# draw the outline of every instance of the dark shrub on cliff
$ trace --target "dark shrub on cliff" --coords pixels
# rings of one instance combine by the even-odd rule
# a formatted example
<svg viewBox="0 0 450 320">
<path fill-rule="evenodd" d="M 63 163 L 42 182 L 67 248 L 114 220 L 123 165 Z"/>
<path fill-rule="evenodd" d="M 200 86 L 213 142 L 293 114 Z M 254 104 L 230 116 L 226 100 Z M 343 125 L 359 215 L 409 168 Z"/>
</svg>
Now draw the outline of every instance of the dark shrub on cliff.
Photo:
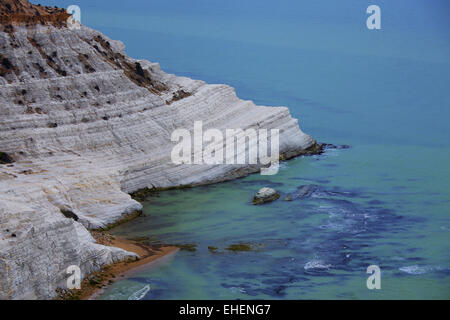
<svg viewBox="0 0 450 320">
<path fill-rule="evenodd" d="M 135 63 L 136 70 L 136 74 L 137 74 L 145 78 L 145 74 L 143 69 L 142 68 L 141 64 L 138 62 Z"/>
<path fill-rule="evenodd" d="M 9 59 L 5 58 L 3 58 L 1 63 L 3 67 L 5 67 L 7 69 L 11 69 L 13 66 Z"/>
<path fill-rule="evenodd" d="M 14 162 L 14 161 L 11 156 L 10 157 L 7 153 L 1 152 L 0 153 L 0 164 L 9 164 Z"/>
</svg>

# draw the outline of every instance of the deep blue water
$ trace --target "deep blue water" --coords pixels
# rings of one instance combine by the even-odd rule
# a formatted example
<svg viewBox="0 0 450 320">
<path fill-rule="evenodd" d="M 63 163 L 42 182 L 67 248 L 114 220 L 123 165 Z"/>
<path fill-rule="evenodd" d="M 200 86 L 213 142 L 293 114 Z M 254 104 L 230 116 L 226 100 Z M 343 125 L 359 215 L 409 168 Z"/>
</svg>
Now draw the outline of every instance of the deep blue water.
<svg viewBox="0 0 450 320">
<path fill-rule="evenodd" d="M 331 150 L 321 157 L 300 158 L 284 163 L 279 175 L 267 178 L 256 175 L 228 183 L 189 190 L 165 192 L 145 203 L 146 217 L 118 228 L 115 233 L 125 236 L 150 236 L 157 243 L 196 243 L 196 252 L 179 251 L 172 259 L 116 283 L 108 289 L 102 298 L 125 299 L 148 284 L 151 288 L 144 299 L 221 298 L 339 299 L 348 298 L 450 298 L 450 130 L 449 126 L 450 106 L 450 3 L 446 1 L 363 1 L 359 0 L 331 1 L 203 0 L 135 1 L 131 2 L 84 0 L 80 1 L 45 1 L 45 5 L 77 4 L 82 8 L 82 23 L 125 43 L 130 56 L 159 62 L 164 71 L 216 83 L 226 83 L 236 88 L 239 97 L 252 100 L 261 105 L 286 105 L 299 120 L 302 129 L 320 141 L 351 146 L 349 150 Z M 289 202 L 279 201 L 260 207 L 251 206 L 252 195 L 262 186 L 273 186 L 285 195 L 306 184 L 311 191 L 306 197 Z M 366 29 L 366 9 L 369 4 L 379 4 L 382 14 L 382 29 L 373 31 Z M 366 289 L 366 267 L 372 264 L 380 265 L 382 272 L 382 290 Z M 229 245 L 246 242 L 256 247 L 256 251 L 233 253 L 224 249 Z M 218 253 L 211 253 L 207 246 L 219 247 Z"/>
</svg>

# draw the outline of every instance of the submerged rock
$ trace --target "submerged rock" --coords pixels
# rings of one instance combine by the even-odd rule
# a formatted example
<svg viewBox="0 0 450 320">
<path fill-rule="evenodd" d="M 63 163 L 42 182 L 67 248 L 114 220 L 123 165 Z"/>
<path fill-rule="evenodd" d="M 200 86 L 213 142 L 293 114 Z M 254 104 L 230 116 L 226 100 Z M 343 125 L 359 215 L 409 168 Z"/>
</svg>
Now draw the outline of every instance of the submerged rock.
<svg viewBox="0 0 450 320">
<path fill-rule="evenodd" d="M 318 190 L 318 185 L 317 185 L 311 184 L 313 185 L 303 185 L 299 187 L 298 188 L 296 193 L 298 197 L 303 198 L 310 197 L 314 192 Z"/>
<path fill-rule="evenodd" d="M 218 247 L 212 246 L 208 246 L 208 250 L 212 253 L 217 253 Z"/>
<path fill-rule="evenodd" d="M 194 252 L 197 250 L 197 244 L 178 244 L 174 246 L 178 247 L 181 251 L 185 251 Z"/>
<path fill-rule="evenodd" d="M 313 185 L 305 185 L 299 186 L 295 192 L 288 194 L 282 199 L 285 201 L 292 201 L 296 199 L 301 199 L 310 197 L 311 195 L 319 189 L 318 185 L 311 184 Z"/>
<path fill-rule="evenodd" d="M 233 252 L 240 252 L 253 251 L 257 251 L 263 248 L 264 248 L 264 244 L 260 243 L 240 243 L 236 244 L 233 244 L 225 248 L 225 250 Z"/>
<path fill-rule="evenodd" d="M 348 145 L 337 145 L 325 143 L 315 143 L 301 153 L 304 155 L 320 155 L 324 153 L 328 150 L 337 149 L 348 149 L 351 147 Z"/>
<path fill-rule="evenodd" d="M 226 248 L 226 250 L 235 252 L 246 251 L 251 251 L 252 249 L 251 245 L 242 243 L 240 244 L 236 244 L 230 245 L 230 246 Z"/>
<path fill-rule="evenodd" d="M 326 150 L 335 149 L 348 149 L 351 147 L 348 145 L 337 145 L 325 143 L 323 143 L 319 145 L 319 146 L 324 153 Z"/>
<path fill-rule="evenodd" d="M 263 187 L 265 188 L 260 189 L 253 199 L 253 204 L 257 205 L 260 204 L 274 201 L 280 198 L 280 194 L 275 190 L 271 188 Z"/>
</svg>

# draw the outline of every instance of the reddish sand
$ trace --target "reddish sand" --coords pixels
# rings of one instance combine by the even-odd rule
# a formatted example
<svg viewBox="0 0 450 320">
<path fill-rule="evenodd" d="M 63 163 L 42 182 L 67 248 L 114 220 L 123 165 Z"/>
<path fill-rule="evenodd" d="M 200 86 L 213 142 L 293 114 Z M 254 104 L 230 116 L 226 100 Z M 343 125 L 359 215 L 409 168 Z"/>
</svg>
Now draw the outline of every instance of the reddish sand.
<svg viewBox="0 0 450 320">
<path fill-rule="evenodd" d="M 131 260 L 104 267 L 100 272 L 88 275 L 81 285 L 81 290 L 71 290 L 60 295 L 58 299 L 77 299 L 86 300 L 93 299 L 99 295 L 107 286 L 113 283 L 115 279 L 124 277 L 126 273 L 133 271 L 135 269 L 155 262 L 159 259 L 175 253 L 179 248 L 171 246 L 150 246 L 134 241 L 116 237 L 106 233 L 98 232 L 92 232 L 92 233 L 97 242 L 106 245 L 118 247 L 128 251 L 137 253 L 141 258 L 137 260 Z"/>
<path fill-rule="evenodd" d="M 63 9 L 54 7 L 34 5 L 25 0 L 0 0 L 0 24 L 6 25 L 13 24 L 18 24 L 33 25 L 40 24 L 44 25 L 49 24 L 57 26 L 61 26 L 66 25 L 66 21 L 71 16 Z"/>
</svg>

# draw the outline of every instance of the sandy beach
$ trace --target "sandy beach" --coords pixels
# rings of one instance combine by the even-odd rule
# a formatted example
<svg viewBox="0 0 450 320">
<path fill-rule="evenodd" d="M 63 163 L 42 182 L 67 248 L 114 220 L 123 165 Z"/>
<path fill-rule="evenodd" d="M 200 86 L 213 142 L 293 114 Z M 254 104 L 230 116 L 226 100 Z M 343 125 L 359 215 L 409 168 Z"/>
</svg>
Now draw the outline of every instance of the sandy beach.
<svg viewBox="0 0 450 320">
<path fill-rule="evenodd" d="M 91 231 L 92 234 L 98 243 L 110 246 L 118 247 L 128 251 L 133 252 L 139 255 L 141 259 L 124 261 L 112 265 L 106 266 L 98 272 L 89 275 L 83 280 L 80 290 L 67 291 L 60 294 L 58 299 L 65 300 L 94 300 L 100 295 L 107 286 L 115 282 L 115 280 L 122 279 L 131 272 L 135 272 L 141 267 L 143 267 L 175 254 L 180 249 L 174 246 L 151 246 L 135 241 L 118 237 L 105 232 Z"/>
</svg>

